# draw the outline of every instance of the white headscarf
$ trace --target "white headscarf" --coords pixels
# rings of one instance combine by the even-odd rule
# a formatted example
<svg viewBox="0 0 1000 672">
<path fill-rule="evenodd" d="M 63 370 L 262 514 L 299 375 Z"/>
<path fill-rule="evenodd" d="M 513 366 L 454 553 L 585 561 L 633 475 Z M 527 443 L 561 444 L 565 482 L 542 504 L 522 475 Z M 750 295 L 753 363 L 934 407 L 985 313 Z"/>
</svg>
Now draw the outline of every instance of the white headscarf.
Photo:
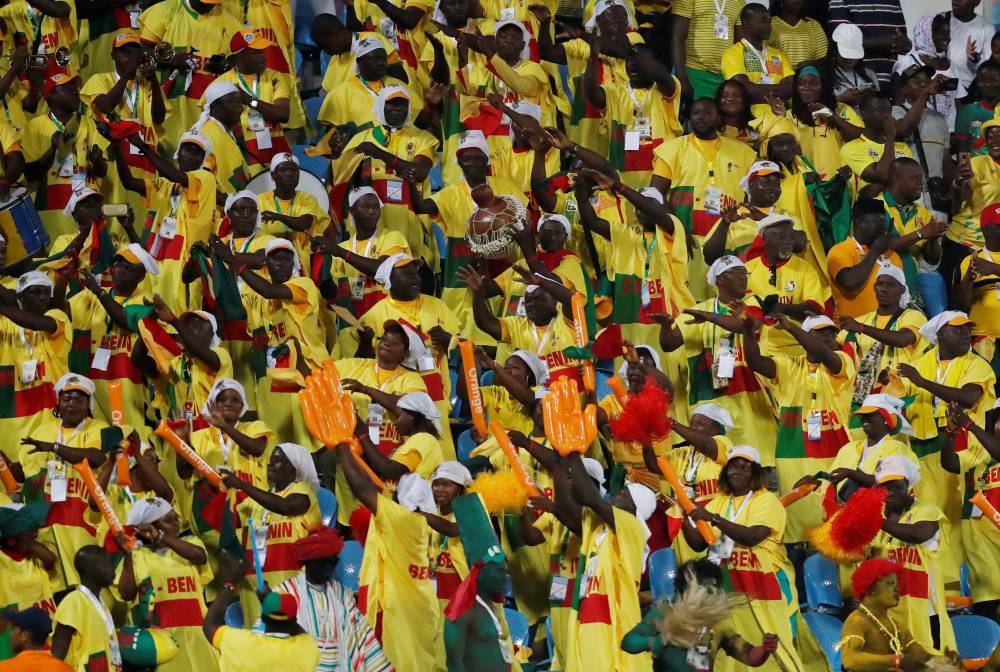
<svg viewBox="0 0 1000 672">
<path fill-rule="evenodd" d="M 412 512 L 419 511 L 433 514 L 437 514 L 437 507 L 433 497 L 433 493 L 430 482 L 415 473 L 408 473 L 399 479 L 396 491 L 397 499 L 400 505 Z"/>
<path fill-rule="evenodd" d="M 387 121 L 385 117 L 385 105 L 390 95 L 399 94 L 403 94 L 409 102 L 410 96 L 406 88 L 399 85 L 395 84 L 383 87 L 376 97 L 373 107 L 373 112 L 379 123 L 395 130 L 407 125 L 411 116 L 409 109 L 406 117 L 401 126 L 395 127 L 391 126 Z"/>
<path fill-rule="evenodd" d="M 901 284 L 904 289 L 899 302 L 900 308 L 906 308 L 911 301 L 911 297 L 903 270 L 893 264 L 887 265 L 880 264 L 876 276 L 876 281 L 879 277 L 886 276 L 892 278 Z"/>
<path fill-rule="evenodd" d="M 802 326 L 803 331 L 808 332 L 821 328 L 833 328 L 839 331 L 840 327 L 829 317 L 825 315 L 809 316 L 803 321 Z"/>
<path fill-rule="evenodd" d="M 710 419 L 720 425 L 726 431 L 732 430 L 735 426 L 732 416 L 726 409 L 714 403 L 709 402 L 707 403 L 702 403 L 695 407 L 691 412 L 692 416 L 696 414 L 701 415 Z"/>
<path fill-rule="evenodd" d="M 663 205 L 664 203 L 664 198 L 662 192 L 658 189 L 654 187 L 643 187 L 637 191 L 645 197 L 652 199 Z"/>
<path fill-rule="evenodd" d="M 318 490 L 320 486 L 314 462 L 312 456 L 306 448 L 298 444 L 292 443 L 281 443 L 276 447 L 281 449 L 283 453 L 288 460 L 294 467 L 296 471 L 295 481 L 305 483 L 314 491 Z"/>
<path fill-rule="evenodd" d="M 210 391 L 206 401 L 202 408 L 201 413 L 207 416 L 211 414 L 211 407 L 222 393 L 227 390 L 232 390 L 237 392 L 240 397 L 242 402 L 242 406 L 238 417 L 242 417 L 249 409 L 245 390 L 241 383 L 231 378 L 219 378 L 215 382 Z"/>
<path fill-rule="evenodd" d="M 218 334 L 218 328 L 217 321 L 214 315 L 207 311 L 203 310 L 194 310 L 189 312 L 209 322 L 212 329 L 212 338 L 209 346 L 213 348 L 220 346 L 221 340 Z"/>
<path fill-rule="evenodd" d="M 384 46 L 380 40 L 376 38 L 362 38 L 353 41 L 351 49 L 356 59 L 366 55 L 372 52 L 380 49 L 385 50 Z"/>
<path fill-rule="evenodd" d="M 873 408 L 883 410 L 897 418 L 899 433 L 906 435 L 913 435 L 914 431 L 912 427 L 903 414 L 903 410 L 905 406 L 905 402 L 901 399 L 885 393 L 876 393 L 867 395 L 856 413 L 860 413 L 864 408 Z"/>
<path fill-rule="evenodd" d="M 913 487 L 921 480 L 919 466 L 905 456 L 898 454 L 894 454 L 881 458 L 876 467 L 875 476 L 876 482 L 880 484 L 901 476 L 906 479 L 909 488 Z"/>
<path fill-rule="evenodd" d="M 82 390 L 88 394 L 89 400 L 89 406 L 92 412 L 95 405 L 95 384 L 90 378 L 71 372 L 63 375 L 55 384 L 55 391 L 57 398 L 63 390 L 68 388 Z"/>
<path fill-rule="evenodd" d="M 348 204 L 350 208 L 361 198 L 366 195 L 374 195 L 379 202 L 380 207 L 384 205 L 377 192 L 371 186 L 363 186 L 351 190 L 348 194 Z"/>
<path fill-rule="evenodd" d="M 245 199 L 251 200 L 258 205 L 258 197 L 256 193 L 248 190 L 242 190 L 230 195 L 226 198 L 224 205 L 224 212 L 228 215 L 230 209 L 235 205 L 238 200 Z M 262 225 L 261 214 L 258 208 L 255 231 L 260 231 Z"/>
<path fill-rule="evenodd" d="M 950 320 L 958 318 L 964 318 L 968 320 L 967 313 L 960 311 L 943 311 L 929 320 L 922 326 L 920 327 L 919 332 L 927 341 L 933 345 L 937 345 L 938 341 L 938 331 L 946 325 Z"/>
<path fill-rule="evenodd" d="M 567 238 L 572 235 L 571 225 L 568 219 L 564 215 L 556 214 L 544 214 L 539 220 L 537 228 L 540 232 L 542 226 L 546 223 L 552 221 L 560 223 L 566 232 Z"/>
<path fill-rule="evenodd" d="M 530 32 L 523 22 L 512 18 L 498 20 L 494 25 L 494 37 L 498 34 L 501 29 L 507 26 L 516 26 L 521 30 L 523 38 L 523 44 L 520 56 L 521 60 L 526 60 L 530 58 L 530 43 L 532 36 Z"/>
<path fill-rule="evenodd" d="M 100 196 L 100 193 L 93 189 L 88 187 L 84 187 L 81 189 L 72 191 L 71 195 L 66 205 L 63 210 L 63 214 L 72 217 L 76 207 L 80 202 L 92 196 Z"/>
<path fill-rule="evenodd" d="M 16 293 L 19 294 L 31 287 L 36 286 L 41 286 L 48 287 L 51 293 L 55 284 L 48 275 L 40 271 L 29 271 L 18 277 L 16 284 Z"/>
<path fill-rule="evenodd" d="M 519 349 L 510 354 L 511 358 L 515 356 L 522 360 L 533 374 L 535 379 L 535 386 L 544 386 L 548 381 L 549 375 L 547 363 L 535 353 L 523 349 Z"/>
<path fill-rule="evenodd" d="M 652 490 L 646 486 L 628 481 L 625 484 L 634 503 L 636 508 L 636 516 L 643 526 L 646 532 L 646 540 L 651 535 L 646 521 L 650 518 L 655 511 L 656 505 L 656 496 Z M 648 544 L 645 544 L 643 551 L 642 564 L 645 565 L 649 552 Z"/>
<path fill-rule="evenodd" d="M 411 392 L 403 395 L 397 400 L 397 407 L 404 410 L 420 414 L 429 420 L 439 432 L 443 430 L 440 421 L 441 415 L 440 411 L 426 392 Z"/>
<path fill-rule="evenodd" d="M 373 280 L 383 285 L 387 292 L 391 287 L 391 273 L 397 262 L 405 260 L 412 260 L 413 258 L 404 253 L 396 253 L 384 259 L 377 269 Z"/>
<path fill-rule="evenodd" d="M 198 119 L 189 131 L 194 132 L 199 132 L 211 116 L 210 110 L 213 103 L 225 96 L 234 93 L 238 93 L 239 89 L 231 82 L 218 79 L 210 84 L 205 90 L 203 97 L 202 111 Z"/>
<path fill-rule="evenodd" d="M 451 460 L 440 463 L 433 473 L 431 482 L 438 479 L 444 479 L 465 487 L 470 486 L 473 481 L 471 473 L 464 465 L 457 461 Z"/>
<path fill-rule="evenodd" d="M 135 527 L 141 525 L 155 523 L 167 515 L 172 511 L 172 507 L 170 503 L 159 497 L 136 499 L 127 515 L 126 526 Z"/>
<path fill-rule="evenodd" d="M 147 252 L 146 249 L 137 243 L 130 243 L 118 254 L 124 258 L 123 252 L 129 252 L 136 258 L 143 267 L 147 274 L 152 275 L 159 275 L 159 266 L 154 257 Z"/>
<path fill-rule="evenodd" d="M 661 368 L 660 356 L 653 347 L 645 344 L 636 344 L 635 348 L 640 357 L 648 355 L 652 358 L 657 369 Z M 628 370 L 628 362 L 625 360 L 619 368 L 618 374 L 623 380 L 626 379 Z"/>
<path fill-rule="evenodd" d="M 596 459 L 584 457 L 582 461 L 586 472 L 591 478 L 597 482 L 600 493 L 602 497 L 606 494 L 606 490 L 604 486 L 605 482 L 605 477 L 602 465 Z"/>
<path fill-rule="evenodd" d="M 745 268 L 744 262 L 737 257 L 732 255 L 724 255 L 713 262 L 707 273 L 707 281 L 710 286 L 717 287 L 717 278 L 722 274 L 731 269 L 741 267 Z"/>
<path fill-rule="evenodd" d="M 297 166 L 300 166 L 300 161 L 294 154 L 287 152 L 279 152 L 272 157 L 269 166 L 269 172 L 273 172 L 277 167 L 284 163 L 289 162 L 293 163 Z"/>
<path fill-rule="evenodd" d="M 268 242 L 265 248 L 265 254 L 268 255 L 274 251 L 282 249 L 292 251 L 293 259 L 292 277 L 297 277 L 301 275 L 301 263 L 297 252 L 293 244 L 285 238 L 275 238 Z"/>
</svg>

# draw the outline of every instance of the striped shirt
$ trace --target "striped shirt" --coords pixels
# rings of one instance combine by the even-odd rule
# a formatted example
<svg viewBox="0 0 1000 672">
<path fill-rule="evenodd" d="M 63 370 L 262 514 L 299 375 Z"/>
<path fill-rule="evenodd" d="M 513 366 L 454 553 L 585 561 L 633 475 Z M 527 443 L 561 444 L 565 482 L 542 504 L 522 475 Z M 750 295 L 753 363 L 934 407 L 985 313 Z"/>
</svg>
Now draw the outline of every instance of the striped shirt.
<svg viewBox="0 0 1000 672">
<path fill-rule="evenodd" d="M 722 53 L 734 43 L 735 27 L 739 22 L 739 16 L 744 4 L 744 0 L 676 0 L 671 11 L 675 15 L 689 19 L 688 35 L 685 41 L 686 67 L 721 74 Z M 728 39 L 715 38 L 715 19 L 720 11 L 728 20 Z"/>
<path fill-rule="evenodd" d="M 767 43 L 768 46 L 779 50 L 785 54 L 794 68 L 798 68 L 801 62 L 821 59 L 826 56 L 828 43 L 827 38 L 820 23 L 813 19 L 804 17 L 799 20 L 793 27 L 776 15 L 772 20 L 772 33 Z"/>
<path fill-rule="evenodd" d="M 907 33 L 904 15 L 899 0 L 883 0 L 879 2 L 864 2 L 860 0 L 831 0 L 829 4 L 829 18 L 828 27 L 831 32 L 841 23 L 852 23 L 861 28 L 865 39 L 882 38 L 893 34 L 898 30 Z M 887 54 L 876 54 L 868 52 L 864 58 L 865 65 L 873 70 L 877 75 L 882 89 L 888 84 L 893 66 L 896 61 L 896 57 L 891 57 Z"/>
</svg>

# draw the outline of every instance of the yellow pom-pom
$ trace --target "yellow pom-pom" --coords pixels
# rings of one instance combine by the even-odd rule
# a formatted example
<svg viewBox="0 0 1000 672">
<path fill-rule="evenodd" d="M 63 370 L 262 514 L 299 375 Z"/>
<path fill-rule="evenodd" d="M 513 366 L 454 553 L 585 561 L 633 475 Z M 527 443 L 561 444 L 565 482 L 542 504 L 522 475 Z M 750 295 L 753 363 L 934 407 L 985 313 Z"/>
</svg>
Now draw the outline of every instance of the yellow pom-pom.
<svg viewBox="0 0 1000 672">
<path fill-rule="evenodd" d="M 488 513 L 511 512 L 523 511 L 527 504 L 528 495 L 527 490 L 511 471 L 501 471 L 497 472 L 483 472 L 477 477 L 467 491 L 478 493 L 481 497 Z"/>
<path fill-rule="evenodd" d="M 811 528 L 807 531 L 807 535 L 810 541 L 823 556 L 840 564 L 850 564 L 863 559 L 863 555 L 849 552 L 837 545 L 831 535 L 831 521 L 826 522 L 821 525 Z"/>
</svg>

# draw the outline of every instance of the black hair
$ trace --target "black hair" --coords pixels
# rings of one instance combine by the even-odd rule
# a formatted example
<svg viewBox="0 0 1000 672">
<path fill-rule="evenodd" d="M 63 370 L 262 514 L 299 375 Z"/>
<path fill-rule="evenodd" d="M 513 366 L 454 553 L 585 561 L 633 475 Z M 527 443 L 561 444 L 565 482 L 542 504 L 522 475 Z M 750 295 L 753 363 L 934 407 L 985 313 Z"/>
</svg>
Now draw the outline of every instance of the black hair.
<svg viewBox="0 0 1000 672">
<path fill-rule="evenodd" d="M 755 491 L 765 487 L 765 473 L 763 468 L 758 462 L 750 462 L 751 468 L 750 491 Z M 730 495 L 734 492 L 731 483 L 729 482 L 727 465 L 722 470 L 718 478 L 718 487 L 719 491 L 726 495 Z"/>
<path fill-rule="evenodd" d="M 932 33 L 942 27 L 946 26 L 950 29 L 950 12 L 944 12 L 937 14 L 932 18 L 931 25 L 931 31 Z"/>
<path fill-rule="evenodd" d="M 76 552 L 73 559 L 73 565 L 78 574 L 83 575 L 92 567 L 92 562 L 95 557 L 107 553 L 103 548 L 94 544 L 81 546 Z"/>
<path fill-rule="evenodd" d="M 852 221 L 865 216 L 872 215 L 885 216 L 884 202 L 873 198 L 861 198 L 856 202 L 851 211 Z"/>
<path fill-rule="evenodd" d="M 344 25 L 337 16 L 327 13 L 321 13 L 314 18 L 310 29 L 312 34 L 319 32 L 325 32 L 339 28 L 343 28 Z"/>
<path fill-rule="evenodd" d="M 741 115 L 740 124 L 740 128 L 746 128 L 754 117 L 751 108 L 750 97 L 745 87 L 740 81 L 733 79 L 727 79 L 718 88 L 714 97 L 712 100 L 717 110 L 721 114 L 722 107 L 721 102 L 723 91 L 726 86 L 736 86 L 740 90 L 744 100 L 744 106 Z"/>
<path fill-rule="evenodd" d="M 864 92 L 859 103 L 859 109 L 865 109 L 877 102 L 886 102 L 891 104 L 891 99 L 889 95 L 879 90 L 869 90 Z"/>
<path fill-rule="evenodd" d="M 712 583 L 721 588 L 723 577 L 722 572 L 719 566 L 705 558 L 701 558 L 683 563 L 677 570 L 674 582 L 675 590 L 675 595 L 682 595 L 688 589 L 688 572 L 691 572 L 699 583 Z"/>
<path fill-rule="evenodd" d="M 770 11 L 768 7 L 763 4 L 756 2 L 749 2 L 745 4 L 740 13 L 740 22 L 745 22 L 746 18 L 752 14 L 762 12 L 770 15 Z"/>
<path fill-rule="evenodd" d="M 407 409 L 401 409 L 412 416 L 414 419 L 415 432 L 425 432 L 430 434 L 436 438 L 440 439 L 440 432 L 431 420 L 421 413 Z"/>
<path fill-rule="evenodd" d="M 915 167 L 922 170 L 919 162 L 914 159 L 909 157 L 902 156 L 897 158 L 890 164 L 889 179 L 891 180 L 896 177 L 903 168 L 908 167 Z"/>
</svg>

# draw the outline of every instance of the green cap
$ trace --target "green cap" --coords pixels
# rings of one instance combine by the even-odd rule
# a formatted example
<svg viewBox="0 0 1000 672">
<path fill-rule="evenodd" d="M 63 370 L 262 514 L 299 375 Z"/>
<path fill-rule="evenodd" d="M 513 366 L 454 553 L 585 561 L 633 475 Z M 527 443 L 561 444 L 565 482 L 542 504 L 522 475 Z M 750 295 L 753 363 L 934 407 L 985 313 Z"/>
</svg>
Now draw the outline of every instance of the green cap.
<svg viewBox="0 0 1000 672">
<path fill-rule="evenodd" d="M 12 537 L 24 532 L 42 527 L 45 523 L 50 509 L 50 504 L 46 502 L 34 502 L 25 505 L 11 504 L 0 507 L 0 537 Z"/>
<path fill-rule="evenodd" d="M 479 561 L 485 563 L 503 563 L 506 559 L 480 496 L 474 492 L 455 498 L 451 504 L 459 530 L 459 536 L 470 568 Z"/>
<path fill-rule="evenodd" d="M 123 661 L 130 665 L 144 668 L 157 666 L 170 661 L 175 658 L 178 652 L 178 645 L 176 641 L 167 630 L 159 628 L 140 628 L 133 626 L 123 626 L 117 633 Z"/>
</svg>

